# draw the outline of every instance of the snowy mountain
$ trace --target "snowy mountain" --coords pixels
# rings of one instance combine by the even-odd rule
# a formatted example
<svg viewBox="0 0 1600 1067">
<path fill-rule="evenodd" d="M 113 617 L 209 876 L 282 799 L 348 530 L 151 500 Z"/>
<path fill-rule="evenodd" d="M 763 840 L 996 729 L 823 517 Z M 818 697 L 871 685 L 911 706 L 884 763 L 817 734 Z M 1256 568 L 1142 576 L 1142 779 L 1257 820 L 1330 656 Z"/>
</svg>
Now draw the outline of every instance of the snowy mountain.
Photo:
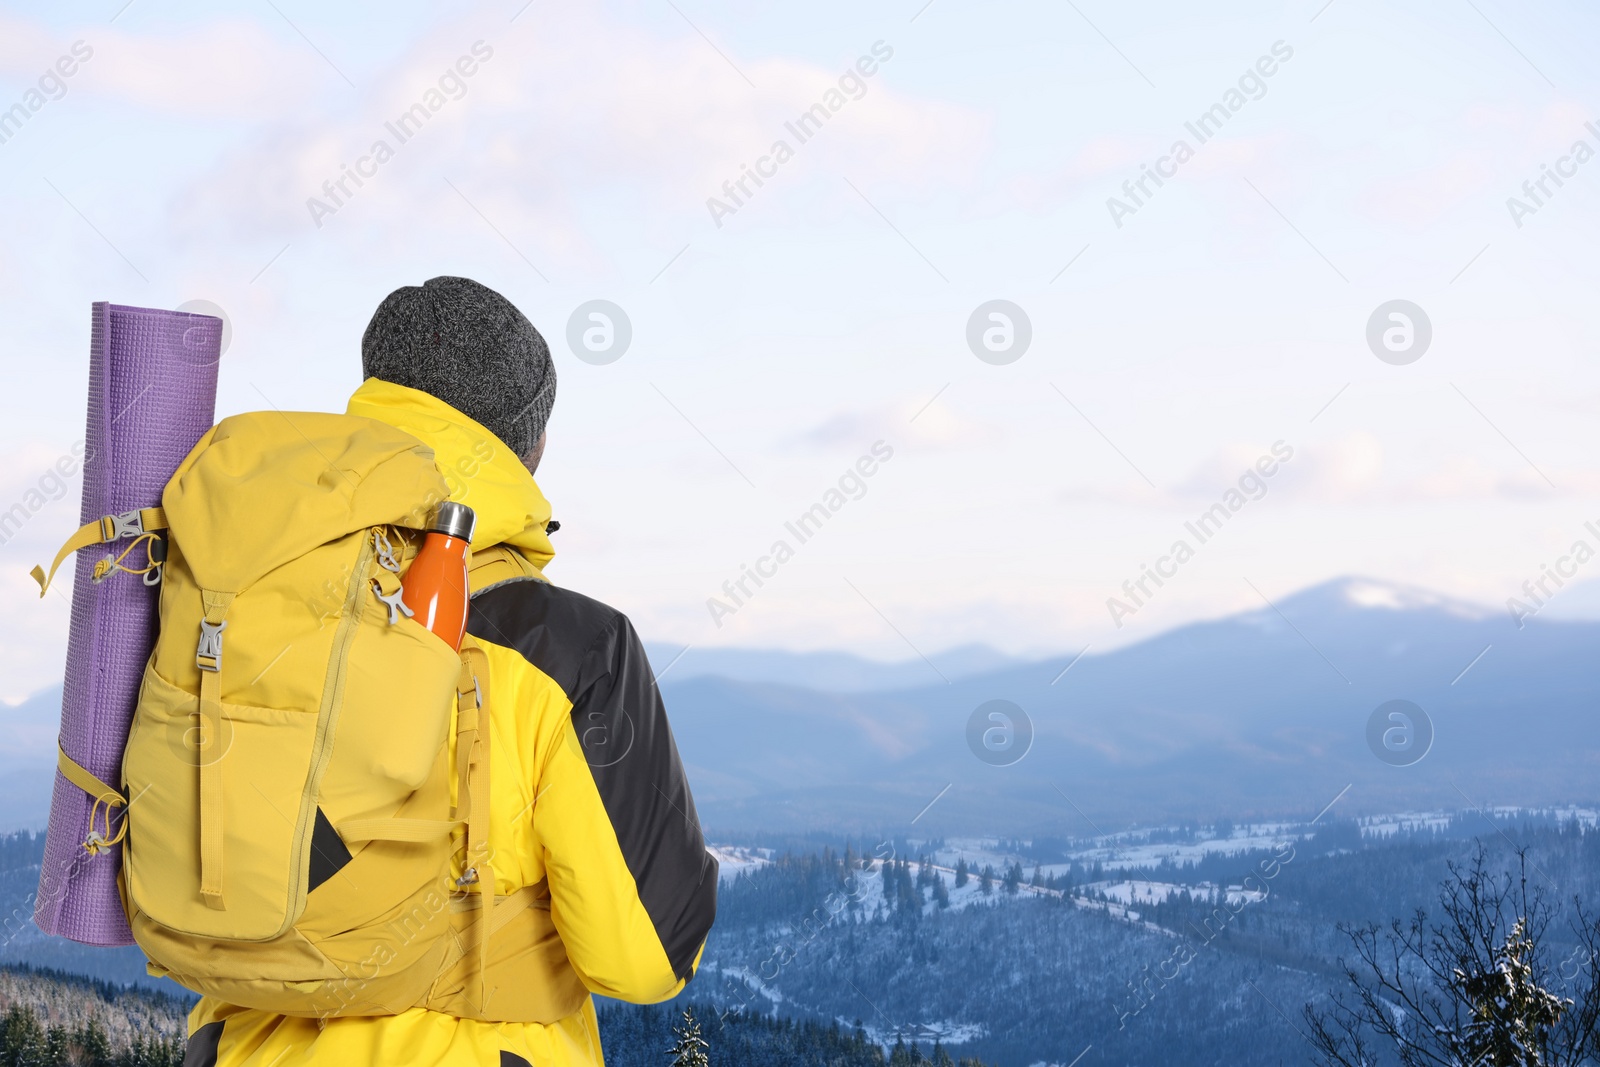
<svg viewBox="0 0 1600 1067">
<path fill-rule="evenodd" d="M 43 828 L 47 820 L 53 778 L 63 688 L 57 684 L 35 694 L 15 705 L 0 705 L 0 833 L 23 829 Z"/>
<path fill-rule="evenodd" d="M 1600 779 L 1600 621 L 1537 615 L 1519 628 L 1509 614 L 1398 584 L 1348 577 L 1316 586 L 1255 610 L 1181 627 L 1106 654 L 1021 660 L 975 645 L 933 657 L 948 684 L 919 659 L 887 665 L 846 654 L 654 646 L 651 651 L 704 823 L 713 831 L 874 830 L 912 825 L 946 834 L 1098 833 L 1172 818 L 1310 817 L 1339 795 L 1341 813 L 1594 801 Z M 0 829 L 44 825 L 60 696 L 57 688 L 0 711 Z M 979 706 L 996 699 L 1019 706 L 1034 734 L 1021 759 L 1006 766 L 980 760 L 969 745 L 969 726 Z M 1432 740 L 1420 761 L 1379 757 L 1369 742 L 1369 726 L 1381 739 L 1392 724 L 1378 708 L 1396 699 L 1416 704 Z"/>
<path fill-rule="evenodd" d="M 1112 653 L 1086 656 L 1064 675 L 1071 655 L 890 691 L 829 693 L 793 685 L 667 674 L 662 683 L 682 750 L 691 765 L 702 819 L 718 828 L 868 828 L 920 822 L 947 832 L 1091 832 L 1092 826 L 1183 817 L 1313 815 L 1351 786 L 1340 802 L 1347 813 L 1488 804 L 1544 804 L 1593 799 L 1600 776 L 1600 659 L 1600 622 L 1530 619 L 1520 630 L 1508 614 L 1390 583 L 1341 578 L 1247 613 L 1182 627 Z M 1016 703 L 1034 728 L 1031 750 L 1010 766 L 979 761 L 967 742 L 969 721 L 982 703 L 998 699 Z M 1422 709 L 1414 728 L 1433 735 L 1419 761 L 1379 754 L 1368 738 L 1376 715 L 1378 740 L 1393 724 L 1379 707 L 1399 699 Z"/>
<path fill-rule="evenodd" d="M 978 643 L 931 654 L 927 662 L 919 658 L 895 662 L 881 662 L 842 652 L 792 652 L 770 649 L 713 648 L 647 643 L 647 655 L 659 674 L 683 681 L 693 678 L 718 677 L 736 681 L 761 682 L 805 687 L 830 692 L 868 692 L 908 688 L 938 680 L 940 675 L 953 679 L 988 673 L 1027 662 Z"/>
</svg>

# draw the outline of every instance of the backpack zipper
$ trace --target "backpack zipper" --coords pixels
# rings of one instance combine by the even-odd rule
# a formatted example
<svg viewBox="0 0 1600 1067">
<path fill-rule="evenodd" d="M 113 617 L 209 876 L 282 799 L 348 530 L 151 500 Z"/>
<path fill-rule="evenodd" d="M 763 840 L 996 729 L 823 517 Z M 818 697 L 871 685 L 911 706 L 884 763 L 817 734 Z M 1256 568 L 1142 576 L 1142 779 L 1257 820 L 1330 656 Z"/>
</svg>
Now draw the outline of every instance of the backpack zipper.
<svg viewBox="0 0 1600 1067">
<path fill-rule="evenodd" d="M 325 679 L 313 748 L 312 762 L 297 822 L 291 873 L 295 895 L 294 904 L 277 936 L 287 932 L 303 914 L 308 894 L 305 864 L 309 861 L 309 850 L 305 846 L 312 827 L 321 782 L 331 756 L 336 727 L 343 700 L 349 648 L 365 609 L 364 598 L 375 562 L 373 527 L 362 531 L 360 546 L 331 650 L 328 675 Z"/>
</svg>

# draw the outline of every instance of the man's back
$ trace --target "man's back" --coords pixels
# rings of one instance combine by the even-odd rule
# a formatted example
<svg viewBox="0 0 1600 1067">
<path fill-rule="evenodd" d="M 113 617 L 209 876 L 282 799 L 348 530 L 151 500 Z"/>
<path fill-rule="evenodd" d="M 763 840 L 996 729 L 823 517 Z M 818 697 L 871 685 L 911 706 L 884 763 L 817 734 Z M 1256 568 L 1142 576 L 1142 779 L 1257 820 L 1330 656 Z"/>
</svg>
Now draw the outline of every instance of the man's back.
<svg viewBox="0 0 1600 1067">
<path fill-rule="evenodd" d="M 478 1016 L 539 1017 L 543 1022 L 486 1022 L 418 1008 L 393 1016 L 319 1019 L 281 1016 L 203 998 L 192 1013 L 189 1064 L 272 1065 L 313 1062 L 342 1063 L 591 1065 L 602 1057 L 590 992 L 638 1003 L 674 996 L 692 975 L 714 917 L 718 865 L 706 850 L 685 776 L 640 639 L 623 614 L 593 599 L 548 584 L 541 571 L 553 554 L 546 532 L 551 512 L 523 459 L 498 435 L 434 395 L 371 377 L 352 398 L 348 413 L 389 423 L 431 447 L 456 499 L 478 513 L 468 630 L 489 663 L 489 859 L 497 897 L 530 901 L 491 940 L 488 988 L 476 984 L 474 951 L 435 983 L 434 1002 L 456 998 Z M 467 877 L 458 854 L 450 877 Z M 462 894 L 451 907 L 471 906 L 471 895 Z"/>
<path fill-rule="evenodd" d="M 589 598 L 529 577 L 503 581 L 473 597 L 469 630 L 490 658 L 491 852 L 499 896 L 544 883 L 549 898 L 518 963 L 547 994 L 578 996 L 573 1012 L 549 1025 L 477 1022 L 419 1009 L 394 1017 L 315 1020 L 244 1011 L 206 999 L 197 1006 L 190 1022 L 202 1050 L 215 1039 L 219 1055 L 185 1062 L 234 1065 L 308 1062 L 482 1064 L 582 1065 L 602 1060 L 590 992 L 641 1003 L 673 996 L 691 976 L 714 914 L 717 865 L 705 850 L 683 771 L 637 636 L 624 615 Z M 491 988 L 486 1008 L 492 1013 L 499 991 Z M 508 998 L 527 994 L 522 988 L 505 991 Z"/>
</svg>

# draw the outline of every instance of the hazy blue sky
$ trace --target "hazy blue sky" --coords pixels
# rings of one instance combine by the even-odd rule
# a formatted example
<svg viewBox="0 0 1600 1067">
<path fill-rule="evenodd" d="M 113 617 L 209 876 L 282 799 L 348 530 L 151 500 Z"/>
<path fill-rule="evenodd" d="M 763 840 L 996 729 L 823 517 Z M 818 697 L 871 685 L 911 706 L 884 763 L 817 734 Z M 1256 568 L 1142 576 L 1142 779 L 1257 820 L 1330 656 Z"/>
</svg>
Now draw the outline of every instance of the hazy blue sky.
<svg viewBox="0 0 1600 1067">
<path fill-rule="evenodd" d="M 960 3 L 746 5 L 689 0 L 605 4 L 497 1 L 443 16 L 427 4 L 93 2 L 47 11 L 0 4 L 0 109 L 44 101 L 0 146 L 0 311 L 5 315 L 0 510 L 14 504 L 82 434 L 89 302 L 221 304 L 233 319 L 218 414 L 263 407 L 338 409 L 359 379 L 358 337 L 385 292 L 444 272 L 470 275 L 507 293 L 550 339 L 562 378 L 541 482 L 563 524 L 550 577 L 620 606 L 658 641 L 850 649 L 888 658 L 979 640 L 1016 652 L 1110 648 L 1187 620 L 1249 607 L 1331 576 L 1358 572 L 1500 606 L 1600 520 L 1594 256 L 1600 165 L 1573 145 L 1599 149 L 1595 11 L 1571 3 L 1231 3 Z M 34 601 L 26 573 L 76 524 L 77 483 L 0 549 L 2 695 L 18 697 L 59 675 L 67 598 Z M 590 299 L 613 300 L 632 319 L 632 346 L 608 366 L 579 361 L 566 343 L 568 317 Z M 1414 301 L 1432 321 L 1432 346 L 1408 366 L 1381 362 L 1366 343 L 1368 317 L 1395 299 Z M 1015 302 L 1031 320 L 1032 344 L 1016 362 L 991 366 L 968 349 L 968 317 L 995 298 Z M 880 440 L 894 453 L 805 545 L 784 530 Z M 1292 454 L 1204 545 L 1185 529 L 1278 442 Z M 715 626 L 705 602 L 784 537 L 797 551 L 754 596 Z M 1115 626 L 1106 602 L 1183 538 L 1194 550 L 1136 612 Z M 331 215 L 307 208 L 346 164 L 371 174 Z M 439 107 L 404 145 L 385 125 L 430 98 Z M 40 76 L 78 43 L 92 53 L 61 86 Z M 785 126 L 819 103 L 830 117 L 804 144 Z M 722 187 L 759 164 L 770 176 L 733 204 Z M 1172 175 L 1129 197 L 1146 164 Z M 478 45 L 472 77 L 439 80 Z M 1188 127 L 1221 103 L 1204 142 Z M 361 164 L 381 138 L 394 156 Z"/>
</svg>

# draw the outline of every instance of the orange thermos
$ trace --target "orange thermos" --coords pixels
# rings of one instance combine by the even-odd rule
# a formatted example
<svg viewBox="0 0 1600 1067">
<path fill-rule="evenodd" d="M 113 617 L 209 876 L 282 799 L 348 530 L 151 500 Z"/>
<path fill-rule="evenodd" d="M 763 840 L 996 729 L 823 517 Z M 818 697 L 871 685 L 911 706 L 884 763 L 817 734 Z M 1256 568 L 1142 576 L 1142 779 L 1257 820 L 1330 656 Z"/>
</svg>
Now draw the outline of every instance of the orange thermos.
<svg viewBox="0 0 1600 1067">
<path fill-rule="evenodd" d="M 475 525 L 475 514 L 471 508 L 455 502 L 444 502 L 437 507 L 430 522 L 422 548 L 410 565 L 402 581 L 404 603 L 411 609 L 415 620 L 437 635 L 454 649 L 459 650 L 465 632 L 469 599 L 467 569 L 467 555 Z"/>
</svg>

